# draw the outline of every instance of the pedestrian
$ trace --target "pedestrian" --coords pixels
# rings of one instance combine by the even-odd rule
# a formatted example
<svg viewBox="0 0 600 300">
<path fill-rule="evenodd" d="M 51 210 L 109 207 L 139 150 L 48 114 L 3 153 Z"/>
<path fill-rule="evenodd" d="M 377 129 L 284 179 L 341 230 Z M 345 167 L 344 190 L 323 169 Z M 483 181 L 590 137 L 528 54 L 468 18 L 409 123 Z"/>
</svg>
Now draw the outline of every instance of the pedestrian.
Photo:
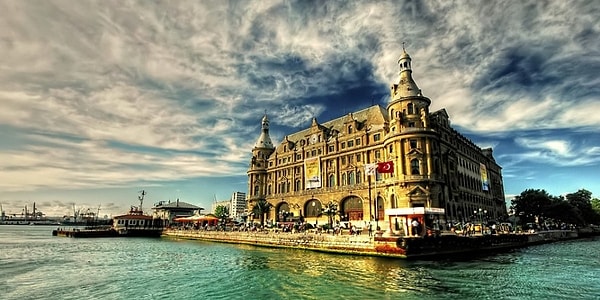
<svg viewBox="0 0 600 300">
<path fill-rule="evenodd" d="M 419 234 L 418 231 L 419 223 L 417 219 L 413 219 L 411 223 L 412 229 L 412 235 L 417 236 Z"/>
</svg>

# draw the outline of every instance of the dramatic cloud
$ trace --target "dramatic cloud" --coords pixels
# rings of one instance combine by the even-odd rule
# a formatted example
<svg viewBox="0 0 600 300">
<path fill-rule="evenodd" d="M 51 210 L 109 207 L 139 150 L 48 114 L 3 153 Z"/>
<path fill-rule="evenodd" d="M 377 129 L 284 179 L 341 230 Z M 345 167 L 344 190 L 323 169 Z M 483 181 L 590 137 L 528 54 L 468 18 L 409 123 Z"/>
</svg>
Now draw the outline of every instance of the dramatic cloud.
<svg viewBox="0 0 600 300">
<path fill-rule="evenodd" d="M 155 186 L 181 190 L 182 196 L 209 203 L 217 192 L 224 197 L 237 190 L 245 191 L 245 174 L 252 146 L 260 132 L 260 120 L 266 111 L 271 121 L 273 142 L 279 142 L 288 134 L 308 126 L 315 116 L 321 123 L 373 104 L 387 105 L 389 85 L 397 81 L 397 60 L 404 45 L 413 59 L 413 75 L 418 85 L 432 101 L 432 110 L 446 108 L 454 125 L 483 147 L 492 146 L 507 178 L 506 191 L 518 195 L 509 178 L 539 178 L 540 163 L 555 167 L 598 167 L 600 140 L 592 137 L 600 128 L 600 106 L 600 26 L 597 20 L 600 8 L 594 1 L 500 1 L 490 2 L 456 1 L 183 1 L 0 1 L 0 139 L 0 187 L 2 204 L 34 199 L 48 190 L 75 190 Z M 58 192 L 51 197 L 62 203 L 80 201 L 64 193 L 65 200 Z M 206 181 L 225 176 L 236 184 Z M 115 209 L 132 199 L 112 199 Z M 190 186 L 205 188 L 203 195 L 192 192 Z"/>
</svg>

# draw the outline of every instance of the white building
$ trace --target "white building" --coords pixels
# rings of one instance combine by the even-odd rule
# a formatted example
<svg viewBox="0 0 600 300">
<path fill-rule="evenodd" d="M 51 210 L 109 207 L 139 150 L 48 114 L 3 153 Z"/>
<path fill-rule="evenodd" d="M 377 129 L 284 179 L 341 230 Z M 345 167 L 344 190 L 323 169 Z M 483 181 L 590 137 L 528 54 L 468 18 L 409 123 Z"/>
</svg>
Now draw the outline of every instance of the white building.
<svg viewBox="0 0 600 300">
<path fill-rule="evenodd" d="M 240 221 L 245 217 L 245 213 L 247 212 L 247 206 L 246 193 L 237 191 L 239 192 L 234 192 L 231 197 L 230 216 L 232 219 Z"/>
</svg>

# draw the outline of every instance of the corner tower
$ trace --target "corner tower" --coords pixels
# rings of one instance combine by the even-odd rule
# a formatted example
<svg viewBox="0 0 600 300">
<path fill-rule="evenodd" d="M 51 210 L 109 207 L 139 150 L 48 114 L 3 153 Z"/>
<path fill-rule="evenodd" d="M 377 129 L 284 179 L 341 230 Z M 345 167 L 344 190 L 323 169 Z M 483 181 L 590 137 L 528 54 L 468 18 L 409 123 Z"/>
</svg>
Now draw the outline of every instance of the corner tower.
<svg viewBox="0 0 600 300">
<path fill-rule="evenodd" d="M 269 156 L 274 152 L 275 148 L 269 134 L 269 121 L 267 115 L 265 114 L 261 122 L 261 133 L 252 150 L 252 156 L 249 168 L 247 172 L 248 176 L 248 188 L 249 188 L 247 196 L 249 208 L 253 205 L 254 202 L 261 199 L 265 199 L 266 191 L 268 160 Z"/>
<path fill-rule="evenodd" d="M 423 96 L 421 91 L 412 77 L 412 63 L 411 58 L 404 48 L 398 61 L 399 71 L 399 78 L 398 83 L 392 85 L 390 99 L 387 109 L 389 117 L 389 130 L 384 141 L 386 160 L 394 161 L 395 168 L 394 173 L 398 185 L 388 189 L 389 208 L 408 207 L 439 207 L 438 193 L 439 185 L 436 179 L 433 146 L 437 142 L 437 138 L 429 123 L 429 107 L 432 100 Z"/>
</svg>

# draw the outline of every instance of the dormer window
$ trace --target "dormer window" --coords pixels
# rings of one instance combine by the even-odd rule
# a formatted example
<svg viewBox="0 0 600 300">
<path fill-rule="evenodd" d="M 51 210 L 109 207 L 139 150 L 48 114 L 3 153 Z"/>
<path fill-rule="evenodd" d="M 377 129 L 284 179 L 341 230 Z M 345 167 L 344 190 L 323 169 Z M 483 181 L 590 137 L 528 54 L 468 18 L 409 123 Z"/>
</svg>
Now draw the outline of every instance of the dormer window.
<svg viewBox="0 0 600 300">
<path fill-rule="evenodd" d="M 348 134 L 349 134 L 353 133 L 353 129 L 352 125 L 349 125 L 348 128 Z"/>
</svg>

